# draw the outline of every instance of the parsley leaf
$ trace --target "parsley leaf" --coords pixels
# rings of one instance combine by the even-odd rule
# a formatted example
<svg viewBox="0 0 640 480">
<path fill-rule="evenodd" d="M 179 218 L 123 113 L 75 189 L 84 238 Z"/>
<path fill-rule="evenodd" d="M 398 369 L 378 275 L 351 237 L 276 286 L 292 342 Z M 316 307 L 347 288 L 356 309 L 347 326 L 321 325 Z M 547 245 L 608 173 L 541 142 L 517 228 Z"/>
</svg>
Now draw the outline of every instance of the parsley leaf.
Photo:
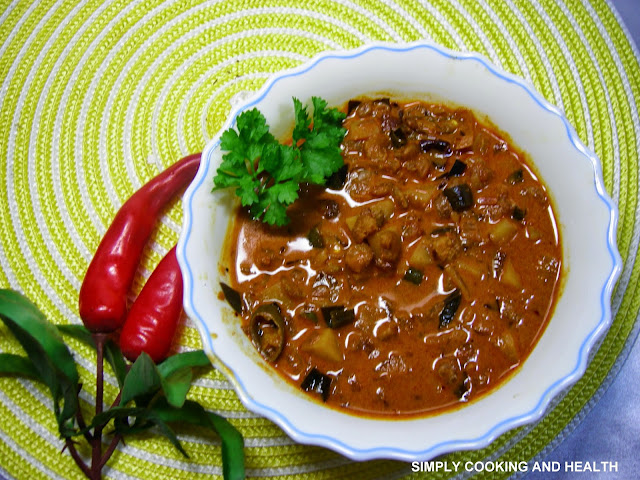
<svg viewBox="0 0 640 480">
<path fill-rule="evenodd" d="M 307 108 L 297 99 L 293 97 L 294 111 L 294 126 L 292 136 L 292 145 L 284 145 L 277 141 L 270 132 L 265 117 L 255 108 L 243 112 L 237 118 L 237 130 L 230 129 L 222 133 L 220 147 L 226 152 L 214 178 L 214 191 L 226 188 L 233 188 L 242 205 L 248 208 L 253 218 L 274 225 L 282 226 L 288 224 L 287 207 L 297 199 L 302 182 L 324 185 L 328 178 L 344 165 L 340 145 L 346 131 L 341 125 L 346 115 L 335 108 L 327 108 L 327 102 L 319 97 L 312 97 L 313 115 L 310 119 Z"/>
</svg>

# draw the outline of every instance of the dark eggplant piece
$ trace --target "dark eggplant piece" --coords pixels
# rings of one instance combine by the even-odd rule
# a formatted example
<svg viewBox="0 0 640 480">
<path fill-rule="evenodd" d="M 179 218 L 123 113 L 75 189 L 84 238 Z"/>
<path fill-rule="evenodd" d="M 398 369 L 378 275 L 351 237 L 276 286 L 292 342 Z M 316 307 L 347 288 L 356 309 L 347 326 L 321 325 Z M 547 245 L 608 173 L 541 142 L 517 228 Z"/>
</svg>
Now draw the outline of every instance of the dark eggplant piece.
<svg viewBox="0 0 640 480">
<path fill-rule="evenodd" d="M 307 238 L 309 242 L 313 248 L 323 248 L 325 245 L 324 240 L 317 227 L 313 227 L 307 234 Z"/>
<path fill-rule="evenodd" d="M 470 187 L 466 184 L 462 184 L 447 188 L 446 187 L 443 191 L 451 206 L 454 211 L 459 212 L 466 210 L 472 207 L 473 203 L 473 195 Z"/>
<path fill-rule="evenodd" d="M 521 221 L 523 220 L 526 214 L 526 210 L 522 209 L 517 206 L 515 206 L 512 211 L 511 215 L 514 220 Z"/>
<path fill-rule="evenodd" d="M 322 315 L 326 323 L 330 328 L 335 329 L 352 322 L 355 320 L 355 313 L 353 309 L 346 309 L 342 306 L 332 306 L 330 307 L 325 307 L 321 308 Z"/>
<path fill-rule="evenodd" d="M 453 154 L 451 146 L 449 142 L 443 140 L 429 139 L 420 141 L 420 147 L 422 152 L 426 153 L 430 151 L 434 150 L 447 156 Z"/>
<path fill-rule="evenodd" d="M 509 183 L 513 185 L 520 183 L 524 181 L 524 173 L 522 169 L 518 169 L 513 172 L 508 176 L 507 181 Z"/>
<path fill-rule="evenodd" d="M 350 115 L 361 103 L 361 101 L 357 100 L 349 100 L 347 106 L 347 114 Z"/>
<path fill-rule="evenodd" d="M 347 164 L 342 166 L 335 172 L 330 176 L 328 178 L 325 184 L 327 189 L 335 190 L 339 190 L 343 188 L 347 178 L 348 170 Z"/>
<path fill-rule="evenodd" d="M 278 305 L 274 303 L 260 305 L 253 313 L 250 320 L 249 328 L 252 341 L 259 352 L 267 361 L 272 362 L 276 361 L 283 349 L 285 341 L 285 321 Z"/>
<path fill-rule="evenodd" d="M 301 388 L 307 392 L 314 392 L 320 394 L 323 401 L 326 402 L 330 393 L 331 381 L 332 381 L 331 377 L 322 373 L 314 367 L 313 367 L 301 383 Z"/>
<path fill-rule="evenodd" d="M 439 316 L 439 328 L 444 328 L 448 326 L 453 319 L 460 305 L 462 296 L 460 290 L 456 289 L 446 297 L 443 308 Z"/>
<path fill-rule="evenodd" d="M 405 273 L 403 280 L 407 281 L 416 285 L 420 285 L 422 281 L 424 276 L 422 271 L 416 268 L 410 267 Z"/>
<path fill-rule="evenodd" d="M 242 314 L 242 308 L 243 302 L 240 293 L 228 285 L 220 281 L 220 286 L 222 290 L 224 296 L 226 300 L 236 313 Z"/>
<path fill-rule="evenodd" d="M 393 148 L 400 148 L 407 144 L 407 139 L 406 135 L 402 129 L 399 127 L 389 133 L 390 137 Z"/>
<path fill-rule="evenodd" d="M 449 178 L 454 176 L 458 176 L 462 175 L 465 171 L 467 166 L 465 163 L 458 159 L 456 159 L 450 170 L 444 174 L 439 177 L 440 178 Z"/>
</svg>

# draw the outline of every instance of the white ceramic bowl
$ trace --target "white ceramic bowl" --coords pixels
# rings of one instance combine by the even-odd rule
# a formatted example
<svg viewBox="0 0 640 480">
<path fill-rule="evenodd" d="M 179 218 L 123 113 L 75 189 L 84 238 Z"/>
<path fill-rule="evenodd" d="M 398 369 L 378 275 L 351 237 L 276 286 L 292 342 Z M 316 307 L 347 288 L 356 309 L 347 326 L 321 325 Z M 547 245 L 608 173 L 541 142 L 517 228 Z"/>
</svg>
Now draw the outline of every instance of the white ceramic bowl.
<svg viewBox="0 0 640 480">
<path fill-rule="evenodd" d="M 582 144 L 568 121 L 527 83 L 492 66 L 486 59 L 475 54 L 457 53 L 425 42 L 405 45 L 374 44 L 355 50 L 324 54 L 298 68 L 274 76 L 256 95 L 235 109 L 221 132 L 233 125 L 239 112 L 255 106 L 264 114 L 276 136 L 283 135 L 293 122 L 291 96 L 306 100 L 318 95 L 336 107 L 352 97 L 380 92 L 406 97 L 443 100 L 467 107 L 487 117 L 528 154 L 551 193 L 561 230 L 565 270 L 565 284 L 551 321 L 529 358 L 500 388 L 462 408 L 421 419 L 388 420 L 359 417 L 325 407 L 280 378 L 263 361 L 232 316 L 229 306 L 218 298 L 220 275 L 219 258 L 232 206 L 232 194 L 211 193 L 212 179 L 222 157 L 217 136 L 204 149 L 200 170 L 184 197 L 184 222 L 177 252 L 184 279 L 184 308 L 201 333 L 205 351 L 231 381 L 245 407 L 272 420 L 297 442 L 326 446 L 353 459 L 390 458 L 408 461 L 427 460 L 450 451 L 483 448 L 505 431 L 539 419 L 554 396 L 578 380 L 585 371 L 590 350 L 611 324 L 610 297 L 622 265 L 615 241 L 617 211 L 604 189 L 599 160 Z"/>
</svg>

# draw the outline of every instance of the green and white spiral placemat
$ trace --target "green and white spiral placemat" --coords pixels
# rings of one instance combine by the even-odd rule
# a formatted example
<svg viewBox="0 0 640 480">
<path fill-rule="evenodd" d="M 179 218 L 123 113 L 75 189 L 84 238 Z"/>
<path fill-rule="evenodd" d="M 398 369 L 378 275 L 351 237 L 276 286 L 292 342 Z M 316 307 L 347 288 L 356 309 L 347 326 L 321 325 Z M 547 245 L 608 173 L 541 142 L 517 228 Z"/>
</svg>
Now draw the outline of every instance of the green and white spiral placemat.
<svg viewBox="0 0 640 480">
<path fill-rule="evenodd" d="M 79 323 L 77 308 L 78 289 L 93 252 L 116 210 L 138 187 L 186 153 L 199 151 L 223 124 L 235 94 L 257 90 L 272 73 L 298 65 L 321 51 L 352 48 L 374 40 L 400 42 L 427 39 L 453 49 L 479 52 L 504 69 L 531 81 L 549 101 L 563 110 L 583 141 L 597 153 L 603 164 L 606 188 L 620 208 L 618 240 L 625 267 L 613 299 L 614 323 L 590 365 L 586 376 L 559 400 L 540 423 L 505 434 L 484 451 L 453 454 L 451 460 L 529 460 L 542 452 L 577 421 L 608 379 L 634 336 L 640 301 L 638 248 L 640 213 L 638 190 L 640 69 L 638 53 L 606 0 L 387 0 L 233 1 L 85 0 L 74 2 L 3 0 L 0 12 L 0 285 L 23 291 L 56 323 Z M 247 474 L 280 478 L 399 478 L 410 475 L 409 465 L 390 461 L 352 462 L 330 451 L 294 443 L 275 425 L 246 411 L 222 375 L 215 371 L 198 379 L 192 393 L 204 406 L 229 418 L 245 437 Z M 17 479 L 83 478 L 60 442 L 47 391 L 41 385 L 16 378 L 0 377 L 0 475 Z M 120 446 L 105 471 L 106 478 L 187 479 L 222 477 L 220 446 L 216 437 L 185 428 L 178 433 L 191 458 L 186 459 L 160 436 L 139 436 Z M 137 293 L 160 257 L 176 242 L 182 218 L 178 203 L 165 216 L 134 286 Z M 94 404 L 94 356 L 81 343 L 71 343 L 85 387 L 81 399 L 88 412 Z M 180 332 L 181 349 L 200 348 L 200 338 L 186 318 Z M 0 352 L 20 353 L 19 346 L 2 326 L 0 333 Z M 115 396 L 117 381 L 107 374 L 106 396 Z"/>
</svg>

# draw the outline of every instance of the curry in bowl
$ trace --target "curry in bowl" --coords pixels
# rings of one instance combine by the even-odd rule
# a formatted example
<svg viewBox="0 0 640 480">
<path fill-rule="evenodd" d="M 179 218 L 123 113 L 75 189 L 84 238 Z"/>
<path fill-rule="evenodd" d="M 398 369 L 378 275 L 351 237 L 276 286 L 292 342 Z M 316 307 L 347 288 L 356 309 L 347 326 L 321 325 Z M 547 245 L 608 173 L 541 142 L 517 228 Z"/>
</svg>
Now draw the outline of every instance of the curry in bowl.
<svg viewBox="0 0 640 480">
<path fill-rule="evenodd" d="M 548 192 L 527 163 L 524 155 L 493 127 L 478 120 L 470 110 L 419 101 L 361 98 L 345 104 L 341 153 L 344 165 L 321 186 L 303 183 L 298 199 L 286 210 L 290 220 L 284 227 L 257 222 L 244 208 L 238 208 L 229 232 L 223 263 L 229 270 L 230 285 L 223 285 L 224 295 L 233 305 L 248 337 L 261 355 L 285 379 L 331 407 L 367 416 L 404 416 L 425 415 L 464 404 L 495 388 L 527 358 L 548 322 L 558 293 L 562 262 L 560 239 Z"/>
</svg>

